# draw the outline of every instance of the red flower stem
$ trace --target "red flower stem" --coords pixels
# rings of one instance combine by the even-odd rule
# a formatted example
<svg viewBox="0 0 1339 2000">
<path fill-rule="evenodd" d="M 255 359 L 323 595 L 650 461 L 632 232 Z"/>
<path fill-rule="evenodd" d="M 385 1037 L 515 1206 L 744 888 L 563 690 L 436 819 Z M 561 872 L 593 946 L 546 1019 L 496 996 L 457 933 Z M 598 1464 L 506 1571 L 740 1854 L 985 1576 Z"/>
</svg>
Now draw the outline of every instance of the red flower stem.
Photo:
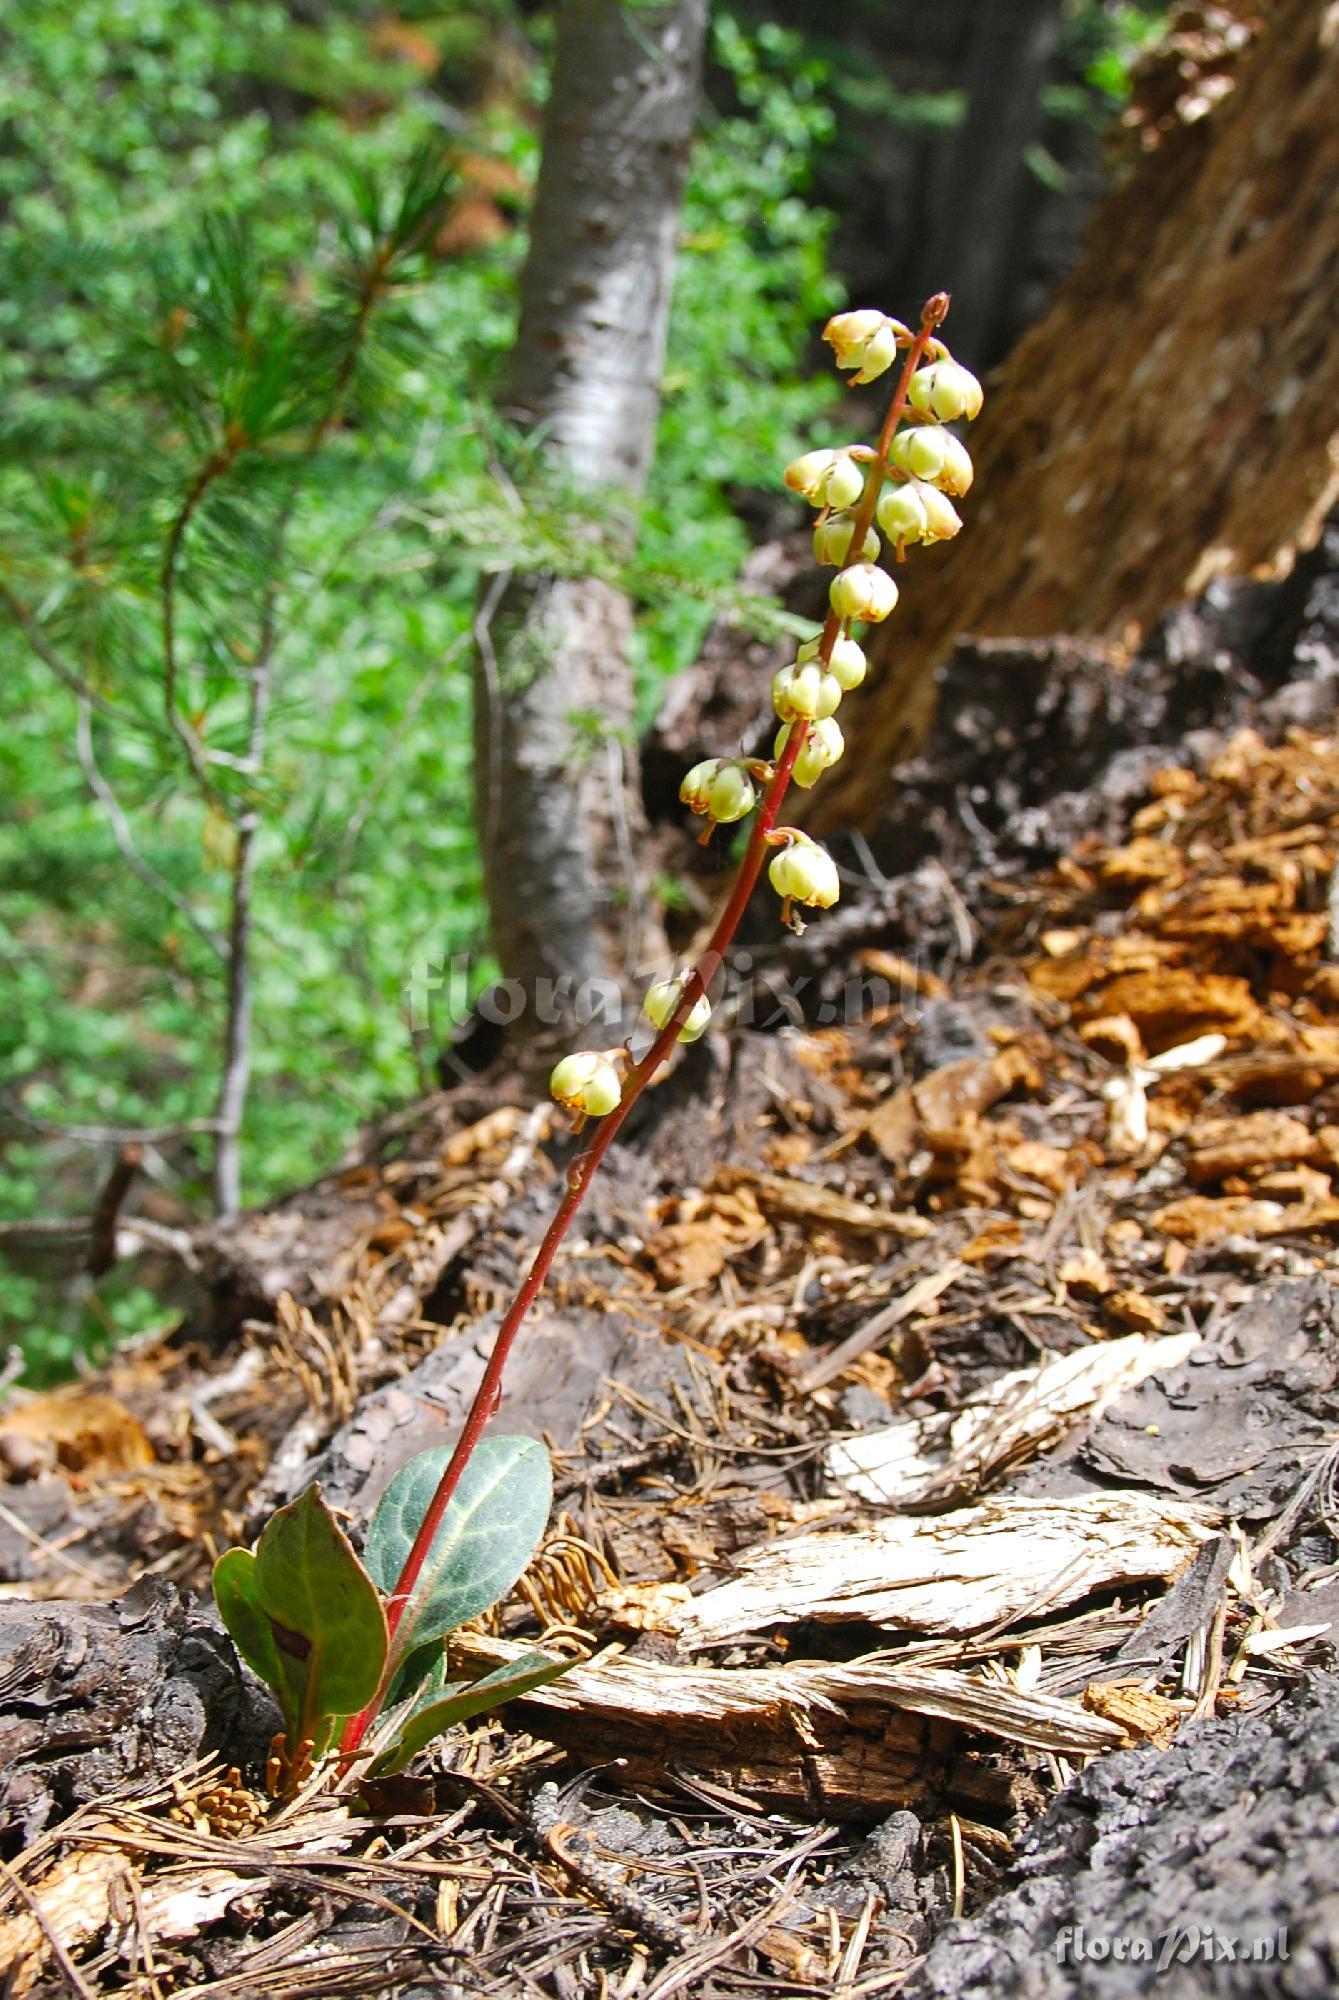
<svg viewBox="0 0 1339 2000">
<path fill-rule="evenodd" d="M 514 1340 L 547 1277 L 556 1254 L 602 1160 L 636 1102 L 674 1047 L 680 1028 L 717 973 L 755 889 L 797 759 L 810 731 L 808 722 L 793 724 L 760 804 L 735 884 L 701 957 L 685 981 L 676 1008 L 644 1056 L 630 1070 L 619 1106 L 599 1120 L 585 1149 L 568 1170 L 567 1187 L 517 1295 L 498 1328 L 490 1357 L 451 1459 L 446 1466 L 387 1605 L 388 1654 L 381 1685 L 371 1703 L 347 1724 L 339 1747 L 345 1759 L 353 1755 L 379 1709 L 384 1691 L 399 1663 L 396 1634 L 460 1478 L 500 1402 L 502 1379 Z M 909 349 L 884 421 L 849 545 L 858 551 L 872 522 L 893 436 L 904 412 L 911 378 L 948 306 L 947 294 L 937 294 L 924 309 L 921 328 Z M 843 624 L 838 614 L 829 611 L 820 640 L 818 660 L 826 665 Z"/>
</svg>

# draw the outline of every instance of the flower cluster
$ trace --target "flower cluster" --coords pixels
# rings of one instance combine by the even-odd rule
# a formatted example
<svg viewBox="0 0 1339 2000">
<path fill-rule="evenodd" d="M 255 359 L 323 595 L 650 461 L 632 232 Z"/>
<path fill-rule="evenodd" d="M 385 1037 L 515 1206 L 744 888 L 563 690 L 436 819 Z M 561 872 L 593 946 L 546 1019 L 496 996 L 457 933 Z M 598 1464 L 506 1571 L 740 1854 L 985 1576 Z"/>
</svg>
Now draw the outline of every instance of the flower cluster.
<svg viewBox="0 0 1339 2000">
<path fill-rule="evenodd" d="M 838 570 L 829 588 L 830 615 L 821 632 L 800 646 L 795 661 L 778 671 L 772 686 L 773 705 L 783 725 L 773 752 L 779 761 L 797 728 L 804 734 L 789 774 L 805 789 L 842 756 L 845 742 L 834 716 L 844 694 L 859 686 L 868 670 L 864 651 L 850 631 L 853 624 L 882 623 L 898 605 L 898 585 L 880 564 L 883 533 L 900 563 L 908 546 L 952 538 L 962 525 L 951 499 L 965 494 L 973 481 L 970 456 L 946 423 L 976 417 L 982 405 L 981 386 L 936 337 L 917 337 L 902 323 L 874 310 L 838 314 L 824 330 L 840 368 L 854 369 L 853 384 L 867 384 L 889 369 L 901 351 L 918 345 L 924 362 L 907 379 L 878 450 L 853 445 L 806 453 L 786 468 L 785 484 L 819 510 L 813 536 L 815 559 Z M 800 928 L 795 906 L 830 908 L 840 891 L 832 859 L 799 829 L 786 828 L 769 837 L 781 847 L 769 865 L 769 878 L 783 900 L 782 920 Z"/>
<path fill-rule="evenodd" d="M 781 921 L 799 930 L 799 908 L 830 908 L 839 898 L 839 878 L 832 857 L 803 830 L 770 824 L 790 780 L 807 790 L 842 757 L 846 743 L 835 716 L 844 695 L 859 687 L 868 673 L 866 655 L 851 627 L 887 620 L 899 601 L 898 585 L 881 563 L 885 538 L 899 564 L 910 547 L 951 539 L 963 525 L 953 502 L 968 492 L 974 475 L 970 455 L 948 424 L 977 417 L 983 403 L 981 385 L 934 334 L 948 307 L 941 294 L 926 307 L 919 333 L 877 310 L 846 311 L 830 320 L 823 334 L 853 385 L 866 385 L 908 356 L 877 448 L 855 444 L 807 452 L 785 468 L 785 485 L 818 512 L 812 537 L 815 560 L 837 571 L 830 584 L 828 618 L 774 677 L 770 696 L 779 724 L 771 764 L 756 758 L 713 758 L 693 766 L 682 783 L 680 798 L 706 825 L 700 839 L 707 841 L 716 825 L 743 821 L 763 796 L 767 802 L 754 835 L 758 853 L 772 847 L 768 878 L 782 900 Z M 603 1115 L 622 1101 L 622 1069 L 630 1059 L 626 1051 L 587 1052 L 565 1058 L 552 1073 L 552 1094 L 579 1118 Z M 684 1007 L 685 975 L 654 984 L 643 1010 L 658 1031 L 675 1025 L 679 1042 L 695 1040 L 707 1027 L 710 1008 L 696 981 L 692 1007 Z"/>
</svg>

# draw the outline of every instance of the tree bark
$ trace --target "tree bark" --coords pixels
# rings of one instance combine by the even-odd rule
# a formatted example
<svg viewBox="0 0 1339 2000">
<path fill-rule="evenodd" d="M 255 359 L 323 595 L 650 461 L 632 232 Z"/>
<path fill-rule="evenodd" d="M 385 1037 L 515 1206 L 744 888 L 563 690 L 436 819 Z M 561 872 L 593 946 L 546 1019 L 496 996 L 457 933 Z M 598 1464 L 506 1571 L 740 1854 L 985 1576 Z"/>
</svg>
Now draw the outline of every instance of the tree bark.
<svg viewBox="0 0 1339 2000">
<path fill-rule="evenodd" d="M 997 335 L 1016 264 L 1020 195 L 1028 170 L 1025 152 L 1042 127 L 1041 90 L 1059 38 L 1062 0 L 992 0 L 975 9 L 967 69 L 967 106 L 964 119 L 932 190 L 928 232 L 916 289 L 927 296 L 942 288 L 953 294 L 953 345 L 963 362 L 978 368 L 997 357 Z"/>
<path fill-rule="evenodd" d="M 614 0 L 564 0 L 507 402 L 522 423 L 541 431 L 549 458 L 564 478 L 605 498 L 635 497 L 644 485 L 654 442 L 681 196 L 698 90 L 707 5 L 699 0 L 634 11 Z M 527 1042 L 580 1016 L 582 985 L 627 975 L 657 958 L 664 945 L 637 869 L 645 842 L 634 732 L 634 696 L 628 660 L 632 610 L 624 593 L 596 579 L 527 574 L 496 580 L 482 608 L 475 664 L 475 806 L 494 948 L 510 992 L 511 1033 Z"/>
<path fill-rule="evenodd" d="M 895 617 L 870 635 L 871 682 L 851 703 L 861 746 L 815 794 L 814 827 L 874 826 L 883 811 L 896 761 L 923 738 L 933 709 L 934 674 L 959 636 L 1024 638 L 1066 633 L 1132 649 L 1156 619 L 1218 578 L 1280 575 L 1316 540 L 1339 489 L 1339 347 L 1332 337 L 1339 299 L 1334 217 L 1339 188 L 1339 32 L 1325 0 L 1281 0 L 1199 78 L 1183 36 L 1165 61 L 1170 104 L 1133 131 L 1134 161 L 1092 221 L 1086 254 L 1044 320 L 1023 339 L 988 388 L 987 410 L 969 438 L 977 473 L 961 538 L 912 557 Z"/>
</svg>

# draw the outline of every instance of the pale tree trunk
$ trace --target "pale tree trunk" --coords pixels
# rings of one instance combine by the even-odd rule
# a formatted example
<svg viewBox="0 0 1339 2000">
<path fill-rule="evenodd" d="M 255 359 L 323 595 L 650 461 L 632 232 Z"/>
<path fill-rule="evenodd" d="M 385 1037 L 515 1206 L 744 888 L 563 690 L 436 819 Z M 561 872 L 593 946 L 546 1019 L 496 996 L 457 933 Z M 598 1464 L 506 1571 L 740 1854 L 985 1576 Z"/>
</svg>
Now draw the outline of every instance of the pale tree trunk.
<svg viewBox="0 0 1339 2000">
<path fill-rule="evenodd" d="M 540 433 L 554 466 L 571 482 L 604 496 L 635 498 L 644 484 L 653 448 L 683 182 L 698 94 L 707 0 L 633 9 L 612 0 L 565 0 L 559 15 L 556 58 L 507 399 L 510 413 Z M 527 997 L 511 1034 L 528 1041 L 571 1022 L 575 989 L 611 976 L 620 982 L 658 956 L 663 937 L 637 870 L 645 851 L 629 658 L 632 611 L 624 594 L 598 581 L 527 574 L 495 582 L 482 604 L 475 667 L 475 807 L 494 946 L 504 976 Z"/>
</svg>

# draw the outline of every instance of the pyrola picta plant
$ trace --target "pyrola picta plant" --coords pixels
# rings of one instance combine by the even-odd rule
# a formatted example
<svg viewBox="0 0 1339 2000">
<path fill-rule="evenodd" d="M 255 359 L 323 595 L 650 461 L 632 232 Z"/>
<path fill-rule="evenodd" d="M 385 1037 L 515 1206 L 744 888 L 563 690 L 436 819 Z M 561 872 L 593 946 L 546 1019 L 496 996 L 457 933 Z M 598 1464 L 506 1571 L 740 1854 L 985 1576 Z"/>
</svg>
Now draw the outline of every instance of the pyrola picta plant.
<svg viewBox="0 0 1339 2000">
<path fill-rule="evenodd" d="M 900 565 L 909 547 L 952 538 L 962 525 L 953 503 L 973 482 L 970 456 L 948 424 L 978 415 L 983 391 L 937 336 L 950 302 L 939 293 L 926 304 L 916 331 L 874 309 L 841 313 L 824 330 L 840 368 L 863 386 L 901 364 L 877 442 L 810 451 L 785 468 L 785 484 L 817 510 L 813 539 L 816 561 L 834 569 L 826 621 L 773 678 L 772 697 L 779 724 L 771 760 L 720 757 L 697 764 L 684 779 L 680 797 L 706 823 L 701 837 L 756 814 L 732 890 L 697 964 L 651 986 L 642 1005 L 656 1036 L 639 1059 L 626 1047 L 570 1053 L 552 1070 L 551 1093 L 580 1127 L 593 1126 L 527 1276 L 499 1327 L 489 1361 L 456 1446 L 425 1451 L 398 1472 L 374 1512 L 361 1562 L 314 1487 L 269 1520 L 254 1551 L 230 1550 L 215 1567 L 215 1591 L 221 1614 L 241 1654 L 276 1693 L 286 1726 L 273 1754 L 272 1786 L 289 1792 L 337 1745 L 344 1772 L 391 1773 L 449 1725 L 544 1684 L 568 1664 L 534 1652 L 475 1682 L 448 1681 L 445 1645 L 451 1631 L 498 1600 L 522 1572 L 545 1531 L 551 1475 L 544 1448 L 529 1438 L 482 1435 L 498 1406 L 508 1354 L 603 1157 L 631 1109 L 678 1043 L 696 1040 L 711 1018 L 708 993 L 765 865 L 785 923 L 800 930 L 802 910 L 830 908 L 840 897 L 838 870 L 826 850 L 798 827 L 778 824 L 790 784 L 809 789 L 845 752 L 837 709 L 867 676 L 866 656 L 851 628 L 888 619 L 898 603 L 898 584 L 881 562 L 886 540 Z"/>
</svg>

